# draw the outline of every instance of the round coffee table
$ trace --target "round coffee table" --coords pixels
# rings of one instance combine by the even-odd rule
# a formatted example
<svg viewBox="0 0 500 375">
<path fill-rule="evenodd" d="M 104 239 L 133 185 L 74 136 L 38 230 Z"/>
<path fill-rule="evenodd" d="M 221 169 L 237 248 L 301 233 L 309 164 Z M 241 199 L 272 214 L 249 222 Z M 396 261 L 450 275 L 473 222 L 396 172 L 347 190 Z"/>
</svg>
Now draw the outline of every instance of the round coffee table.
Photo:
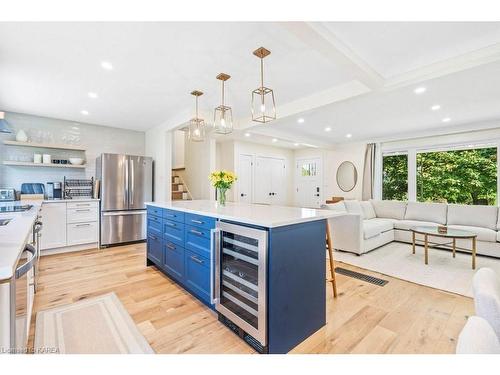
<svg viewBox="0 0 500 375">
<path fill-rule="evenodd" d="M 437 227 L 422 226 L 412 229 L 412 248 L 413 254 L 415 254 L 416 234 L 420 234 L 424 235 L 425 263 L 428 264 L 428 252 L 429 244 L 428 237 L 431 236 L 436 237 L 447 238 L 452 239 L 452 252 L 454 259 L 456 256 L 456 239 L 471 239 L 472 243 L 472 247 L 471 251 L 472 255 L 472 269 L 475 269 L 476 265 L 476 244 L 477 234 L 464 230 L 448 228 L 446 233 L 440 233 Z"/>
</svg>

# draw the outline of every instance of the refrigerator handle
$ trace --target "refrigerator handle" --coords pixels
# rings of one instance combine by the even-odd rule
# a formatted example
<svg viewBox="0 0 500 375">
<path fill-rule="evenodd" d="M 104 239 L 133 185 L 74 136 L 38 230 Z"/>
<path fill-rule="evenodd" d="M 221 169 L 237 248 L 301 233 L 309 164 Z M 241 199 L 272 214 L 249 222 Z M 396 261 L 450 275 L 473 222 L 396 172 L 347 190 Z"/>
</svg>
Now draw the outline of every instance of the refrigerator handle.
<svg viewBox="0 0 500 375">
<path fill-rule="evenodd" d="M 126 207 L 129 207 L 129 159 L 130 158 L 126 157 L 126 161 L 124 166 L 125 170 L 125 188 L 124 203 Z"/>
<path fill-rule="evenodd" d="M 129 207 L 132 207 L 134 204 L 134 191 L 135 179 L 135 175 L 134 164 L 131 158 L 128 159 L 128 160 L 130 172 L 129 187 L 130 191 L 129 192 Z"/>
</svg>

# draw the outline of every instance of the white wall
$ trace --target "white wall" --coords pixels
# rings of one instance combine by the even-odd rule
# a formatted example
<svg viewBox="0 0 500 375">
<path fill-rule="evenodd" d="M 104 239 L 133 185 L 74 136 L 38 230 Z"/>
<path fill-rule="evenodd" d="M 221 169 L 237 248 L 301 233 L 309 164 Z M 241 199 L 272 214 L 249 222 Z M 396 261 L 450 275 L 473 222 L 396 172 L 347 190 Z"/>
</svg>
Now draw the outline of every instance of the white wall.
<svg viewBox="0 0 500 375">
<path fill-rule="evenodd" d="M 19 190 L 22 182 L 35 183 L 45 183 L 53 181 L 62 181 L 64 176 L 74 178 L 89 178 L 95 176 L 95 159 L 99 154 L 107 152 L 112 153 L 120 153 L 136 155 L 145 155 L 145 133 L 141 132 L 83 123 L 16 113 L 6 113 L 6 119 L 14 130 L 13 134 L 0 133 L 0 187 L 12 187 Z M 76 151 L 68 151 L 52 149 L 40 149 L 36 148 L 7 146 L 3 144 L 3 140 L 15 140 L 15 133 L 22 128 L 29 136 L 39 130 L 44 131 L 51 135 L 53 143 L 68 143 L 64 138 L 71 136 L 78 138 L 82 147 L 86 148 L 86 152 Z M 54 158 L 67 159 L 72 156 L 85 158 L 87 166 L 85 169 L 65 169 L 4 166 L 3 161 L 18 158 L 33 161 L 33 153 L 49 153 Z"/>
<path fill-rule="evenodd" d="M 210 173 L 216 169 L 216 144 L 214 139 L 207 139 L 202 142 L 192 142 L 187 139 L 188 135 L 186 132 L 185 155 L 185 171 L 183 175 L 185 181 L 192 195 L 193 199 L 215 199 L 214 190 L 210 183 L 209 178 Z"/>
<path fill-rule="evenodd" d="M 152 157 L 154 161 L 154 201 L 167 201 L 171 199 L 171 181 L 172 155 L 171 151 L 172 143 L 172 133 L 161 128 L 157 127 L 146 132 L 146 155 Z"/>
<path fill-rule="evenodd" d="M 221 142 L 216 142 L 216 161 L 215 170 L 225 170 L 229 171 L 236 172 L 235 161 L 235 146 L 234 141 L 225 141 Z M 235 184 L 227 193 L 227 201 L 234 201 L 235 193 Z"/>
<path fill-rule="evenodd" d="M 172 144 L 172 168 L 185 168 L 185 132 L 180 130 L 173 131 Z"/>
</svg>

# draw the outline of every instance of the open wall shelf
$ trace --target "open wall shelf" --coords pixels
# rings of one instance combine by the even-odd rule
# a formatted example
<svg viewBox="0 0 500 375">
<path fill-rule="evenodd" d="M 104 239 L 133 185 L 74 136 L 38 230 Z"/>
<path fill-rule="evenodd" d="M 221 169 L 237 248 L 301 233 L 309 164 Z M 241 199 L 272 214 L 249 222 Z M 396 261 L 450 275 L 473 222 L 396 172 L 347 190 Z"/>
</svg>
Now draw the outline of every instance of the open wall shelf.
<svg viewBox="0 0 500 375">
<path fill-rule="evenodd" d="M 18 146 L 27 147 L 40 148 L 57 149 L 66 150 L 81 151 L 85 151 L 85 149 L 80 146 L 71 145 L 67 144 L 50 144 L 30 142 L 26 142 L 12 141 L 6 140 L 3 142 L 5 145 L 12 146 Z"/>
<path fill-rule="evenodd" d="M 49 164 L 28 162 L 14 161 L 4 161 L 3 163 L 4 165 L 13 166 L 33 167 L 37 167 L 41 168 L 45 167 L 52 168 L 75 168 L 82 169 L 86 168 L 86 165 L 61 164 Z"/>
</svg>

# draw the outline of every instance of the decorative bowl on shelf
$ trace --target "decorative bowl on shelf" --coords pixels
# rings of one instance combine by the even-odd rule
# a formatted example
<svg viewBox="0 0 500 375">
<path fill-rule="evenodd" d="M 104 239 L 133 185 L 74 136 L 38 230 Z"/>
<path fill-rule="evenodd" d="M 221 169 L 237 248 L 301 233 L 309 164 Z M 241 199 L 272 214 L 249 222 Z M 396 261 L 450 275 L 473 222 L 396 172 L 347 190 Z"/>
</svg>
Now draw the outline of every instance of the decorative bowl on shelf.
<svg viewBox="0 0 500 375">
<path fill-rule="evenodd" d="M 84 159 L 82 158 L 69 158 L 70 163 L 73 165 L 82 165 L 84 163 Z"/>
</svg>

